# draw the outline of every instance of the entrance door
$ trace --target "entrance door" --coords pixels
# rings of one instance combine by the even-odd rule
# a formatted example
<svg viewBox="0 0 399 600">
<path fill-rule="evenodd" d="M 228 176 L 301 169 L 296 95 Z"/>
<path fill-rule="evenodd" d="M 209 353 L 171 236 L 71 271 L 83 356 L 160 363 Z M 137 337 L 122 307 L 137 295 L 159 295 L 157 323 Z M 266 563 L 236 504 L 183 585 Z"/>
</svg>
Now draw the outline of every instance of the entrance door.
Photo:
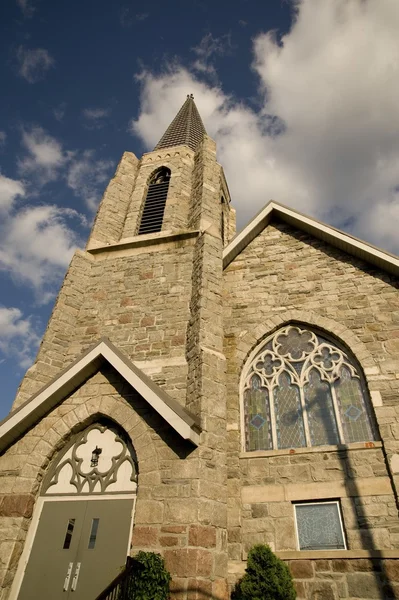
<svg viewBox="0 0 399 600">
<path fill-rule="evenodd" d="M 133 499 L 110 499 L 44 501 L 43 507 L 34 541 L 17 600 L 30 600 L 35 597 L 44 600 L 94 600 L 116 576 L 125 565 L 130 534 Z"/>
</svg>

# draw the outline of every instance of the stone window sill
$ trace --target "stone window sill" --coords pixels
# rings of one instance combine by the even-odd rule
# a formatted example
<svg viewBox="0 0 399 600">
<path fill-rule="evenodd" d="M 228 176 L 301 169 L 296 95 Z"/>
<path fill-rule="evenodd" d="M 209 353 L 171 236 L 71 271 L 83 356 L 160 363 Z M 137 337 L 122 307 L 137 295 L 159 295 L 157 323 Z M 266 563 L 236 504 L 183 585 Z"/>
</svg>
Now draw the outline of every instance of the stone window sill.
<svg viewBox="0 0 399 600">
<path fill-rule="evenodd" d="M 330 560 L 339 559 L 361 559 L 359 558 L 373 559 L 377 558 L 384 559 L 399 558 L 399 549 L 364 550 L 358 549 L 360 550 L 335 550 L 303 551 L 277 551 L 276 553 L 278 557 L 284 560 L 303 560 L 326 559 Z"/>
<path fill-rule="evenodd" d="M 359 442 L 347 444 L 331 445 L 301 448 L 287 449 L 282 449 L 263 451 L 241 452 L 239 456 L 240 459 L 248 459 L 292 455 L 315 453 L 321 453 L 342 451 L 349 450 L 368 450 L 382 447 L 382 441 L 374 441 L 372 442 Z"/>
</svg>

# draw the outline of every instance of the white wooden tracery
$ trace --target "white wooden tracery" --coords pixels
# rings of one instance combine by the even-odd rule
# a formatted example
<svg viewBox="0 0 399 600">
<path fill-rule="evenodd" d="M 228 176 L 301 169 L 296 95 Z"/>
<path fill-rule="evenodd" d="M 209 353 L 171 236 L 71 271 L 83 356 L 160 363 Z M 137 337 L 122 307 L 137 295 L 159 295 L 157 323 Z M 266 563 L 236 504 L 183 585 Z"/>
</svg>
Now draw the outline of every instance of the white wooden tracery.
<svg viewBox="0 0 399 600">
<path fill-rule="evenodd" d="M 244 412 L 245 447 L 246 451 L 339 444 L 376 439 L 376 435 L 367 392 L 355 362 L 347 353 L 318 333 L 298 326 L 289 325 L 273 333 L 247 367 L 244 376 L 243 398 Z"/>
<path fill-rule="evenodd" d="M 95 423 L 77 435 L 57 459 L 49 472 L 42 489 L 42 495 L 75 495 L 121 493 L 134 493 L 137 488 L 137 469 L 135 455 L 132 447 L 119 433 L 114 427 L 99 423 Z"/>
</svg>

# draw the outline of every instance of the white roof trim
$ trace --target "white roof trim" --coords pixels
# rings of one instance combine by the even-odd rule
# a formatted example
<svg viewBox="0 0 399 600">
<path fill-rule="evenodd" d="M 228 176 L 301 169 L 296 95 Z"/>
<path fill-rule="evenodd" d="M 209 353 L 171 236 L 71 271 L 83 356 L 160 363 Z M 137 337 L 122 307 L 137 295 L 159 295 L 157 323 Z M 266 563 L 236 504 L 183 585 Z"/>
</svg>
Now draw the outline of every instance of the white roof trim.
<svg viewBox="0 0 399 600">
<path fill-rule="evenodd" d="M 0 452 L 11 444 L 62 400 L 67 395 L 71 393 L 100 368 L 104 361 L 112 365 L 125 380 L 184 438 L 198 446 L 200 428 L 195 418 L 176 401 L 165 392 L 130 361 L 104 337 L 91 349 L 82 356 L 36 394 L 0 423 Z"/>
<path fill-rule="evenodd" d="M 399 258 L 337 229 L 298 212 L 274 201 L 270 201 L 254 218 L 225 248 L 223 254 L 223 265 L 225 269 L 270 222 L 272 218 L 276 217 L 280 220 L 310 234 L 343 251 L 394 275 L 399 276 Z"/>
</svg>

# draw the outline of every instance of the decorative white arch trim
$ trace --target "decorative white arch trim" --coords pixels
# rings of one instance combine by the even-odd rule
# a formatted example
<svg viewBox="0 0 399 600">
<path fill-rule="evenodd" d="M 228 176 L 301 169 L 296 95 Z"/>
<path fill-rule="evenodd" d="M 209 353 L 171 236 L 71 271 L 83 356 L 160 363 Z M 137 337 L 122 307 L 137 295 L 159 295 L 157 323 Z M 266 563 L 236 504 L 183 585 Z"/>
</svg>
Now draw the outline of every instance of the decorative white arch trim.
<svg viewBox="0 0 399 600">
<path fill-rule="evenodd" d="M 198 446 L 200 438 L 200 427 L 198 421 L 185 409 L 178 402 L 172 398 L 139 369 L 106 338 L 102 338 L 97 344 L 63 371 L 54 379 L 0 423 L 0 451 L 4 450 L 64 398 L 71 393 L 96 372 L 107 362 L 165 419 L 173 429 L 183 437 Z"/>
<path fill-rule="evenodd" d="M 59 496 L 63 494 L 71 495 L 75 494 L 81 497 L 91 494 L 136 493 L 137 487 L 137 460 L 133 449 L 115 427 L 96 422 L 77 434 L 73 439 L 54 460 L 42 486 L 41 495 L 55 495 Z"/>
<path fill-rule="evenodd" d="M 399 258 L 393 255 L 328 225 L 274 201 L 270 201 L 226 247 L 223 252 L 223 263 L 224 269 L 242 252 L 251 241 L 265 229 L 272 219 L 276 218 L 321 240 L 343 251 L 394 275 L 399 275 Z"/>
</svg>

